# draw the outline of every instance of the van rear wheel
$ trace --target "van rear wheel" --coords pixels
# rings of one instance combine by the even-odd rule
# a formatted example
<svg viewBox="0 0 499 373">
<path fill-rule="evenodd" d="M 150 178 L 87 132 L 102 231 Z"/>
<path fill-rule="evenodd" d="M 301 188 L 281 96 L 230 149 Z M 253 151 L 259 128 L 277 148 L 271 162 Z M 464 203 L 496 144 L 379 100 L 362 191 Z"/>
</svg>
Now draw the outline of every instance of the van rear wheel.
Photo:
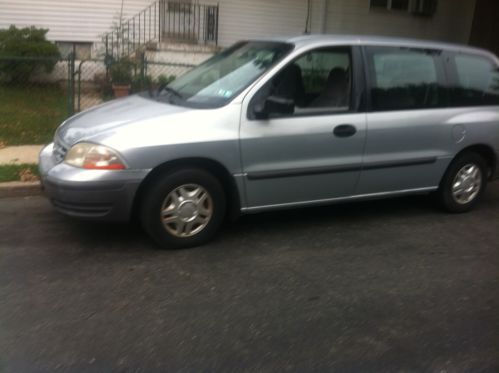
<svg viewBox="0 0 499 373">
<path fill-rule="evenodd" d="M 486 187 L 488 171 L 487 165 L 483 157 L 475 153 L 465 153 L 457 157 L 450 165 L 441 183 L 438 193 L 439 200 L 446 211 L 454 213 L 463 213 L 472 210 L 478 203 Z"/>
<path fill-rule="evenodd" d="M 226 209 L 226 201 L 223 188 L 219 181 L 212 174 L 200 169 L 180 169 L 166 174 L 157 179 L 145 192 L 140 212 L 141 223 L 147 233 L 163 248 L 175 249 L 199 246 L 208 242 L 215 236 L 223 221 Z"/>
</svg>

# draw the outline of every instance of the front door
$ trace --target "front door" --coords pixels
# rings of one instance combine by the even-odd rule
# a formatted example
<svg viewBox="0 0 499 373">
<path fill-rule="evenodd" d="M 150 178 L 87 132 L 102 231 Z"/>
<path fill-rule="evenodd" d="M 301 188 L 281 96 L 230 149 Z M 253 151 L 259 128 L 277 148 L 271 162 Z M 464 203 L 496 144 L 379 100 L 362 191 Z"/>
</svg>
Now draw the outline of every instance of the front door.
<svg viewBox="0 0 499 373">
<path fill-rule="evenodd" d="M 242 117 L 240 131 L 242 161 L 245 177 L 247 209 L 252 210 L 325 202 L 354 194 L 361 170 L 362 154 L 366 137 L 366 115 L 360 111 L 359 84 L 356 77 L 357 65 L 356 50 L 349 47 L 332 47 L 316 49 L 302 54 L 277 73 L 254 94 L 248 95 L 243 104 L 244 111 Z M 262 119 L 261 110 L 269 101 L 291 103 L 291 110 L 267 110 Z"/>
</svg>

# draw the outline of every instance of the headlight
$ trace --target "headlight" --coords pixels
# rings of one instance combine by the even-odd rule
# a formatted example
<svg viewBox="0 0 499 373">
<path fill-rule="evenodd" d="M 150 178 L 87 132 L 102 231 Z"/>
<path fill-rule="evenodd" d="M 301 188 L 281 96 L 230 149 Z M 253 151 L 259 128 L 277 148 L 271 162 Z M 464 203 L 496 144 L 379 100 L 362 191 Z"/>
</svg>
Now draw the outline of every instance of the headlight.
<svg viewBox="0 0 499 373">
<path fill-rule="evenodd" d="M 127 168 L 117 152 L 107 147 L 100 145 L 89 143 L 78 143 L 71 148 L 66 155 L 64 162 L 72 166 L 86 169 L 107 170 L 119 170 Z"/>
</svg>

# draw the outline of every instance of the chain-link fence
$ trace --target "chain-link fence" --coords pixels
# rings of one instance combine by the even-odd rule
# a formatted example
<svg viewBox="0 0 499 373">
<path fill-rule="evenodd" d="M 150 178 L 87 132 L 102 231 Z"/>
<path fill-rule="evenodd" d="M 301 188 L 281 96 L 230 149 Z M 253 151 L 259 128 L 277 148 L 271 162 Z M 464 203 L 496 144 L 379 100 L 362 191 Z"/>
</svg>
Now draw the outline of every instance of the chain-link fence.
<svg viewBox="0 0 499 373">
<path fill-rule="evenodd" d="M 70 114 L 71 99 L 68 95 L 68 83 L 70 79 L 69 60 L 59 59 L 44 59 L 24 57 L 0 57 L 0 147 L 4 145 L 33 144 L 48 142 L 55 127 Z"/>
<path fill-rule="evenodd" d="M 4 145 L 34 144 L 50 142 L 56 127 L 66 118 L 77 112 L 87 109 L 124 94 L 131 94 L 147 90 L 155 90 L 191 69 L 195 65 L 155 61 L 148 61 L 143 53 L 135 58 L 125 58 L 117 61 L 111 58 L 76 61 L 71 53 L 66 59 L 50 59 L 15 57 L 0 57 L 0 147 Z"/>
<path fill-rule="evenodd" d="M 167 62 L 149 61 L 143 56 L 134 60 L 126 60 L 127 68 L 130 75 L 125 77 L 124 81 L 119 81 L 119 77 L 116 77 L 117 73 L 124 73 L 118 70 L 123 61 L 89 60 L 79 62 L 75 67 L 75 94 L 74 111 L 81 111 L 121 95 L 117 92 L 116 87 L 126 87 L 125 90 L 130 93 L 135 93 L 148 90 L 157 90 L 162 84 L 166 84 L 175 78 L 190 70 L 194 65 Z"/>
</svg>

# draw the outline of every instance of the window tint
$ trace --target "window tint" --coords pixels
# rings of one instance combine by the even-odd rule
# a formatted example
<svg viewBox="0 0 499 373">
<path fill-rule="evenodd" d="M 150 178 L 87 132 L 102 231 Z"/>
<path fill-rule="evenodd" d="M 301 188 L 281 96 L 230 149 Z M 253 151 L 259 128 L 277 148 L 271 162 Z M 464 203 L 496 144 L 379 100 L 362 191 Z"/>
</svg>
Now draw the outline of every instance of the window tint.
<svg viewBox="0 0 499 373">
<path fill-rule="evenodd" d="M 350 48 L 317 49 L 299 57 L 285 67 L 255 96 L 253 104 L 257 105 L 270 96 L 293 101 L 295 114 L 302 114 L 329 111 L 341 112 L 349 110 L 350 106 L 352 79 L 351 80 L 352 68 Z"/>
<path fill-rule="evenodd" d="M 457 72 L 457 87 L 454 87 L 452 97 L 454 106 L 461 106 L 499 105 L 499 71 L 497 66 L 491 61 L 483 57 L 467 55 L 457 55 L 455 58 L 455 64 Z"/>
<path fill-rule="evenodd" d="M 371 98 L 373 109 L 377 111 L 406 110 L 438 107 L 442 105 L 442 90 L 439 86 L 436 60 L 437 52 L 399 48 L 367 48 L 371 81 Z"/>
</svg>

